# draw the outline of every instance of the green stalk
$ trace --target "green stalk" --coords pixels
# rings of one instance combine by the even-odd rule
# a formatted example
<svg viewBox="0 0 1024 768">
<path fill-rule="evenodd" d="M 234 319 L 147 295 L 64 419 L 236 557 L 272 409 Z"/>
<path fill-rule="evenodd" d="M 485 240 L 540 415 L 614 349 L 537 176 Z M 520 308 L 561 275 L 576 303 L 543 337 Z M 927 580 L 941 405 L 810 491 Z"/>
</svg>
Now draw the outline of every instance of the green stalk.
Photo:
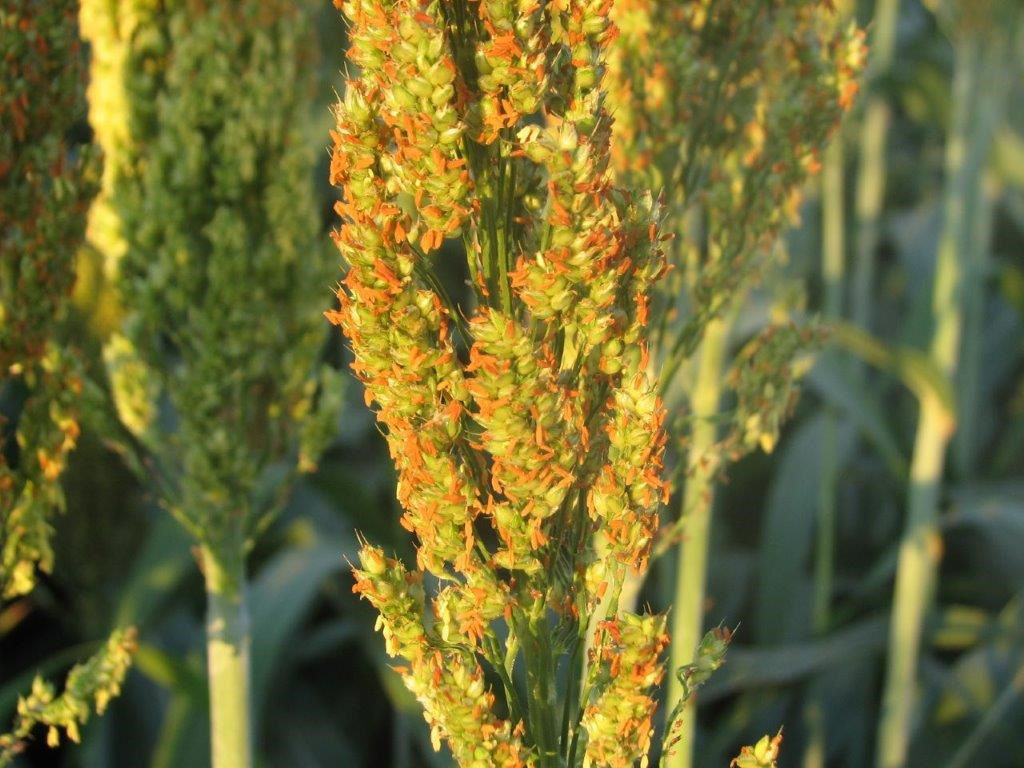
<svg viewBox="0 0 1024 768">
<path fill-rule="evenodd" d="M 950 426 L 947 413 L 934 397 L 928 397 L 922 402 L 912 464 L 907 525 L 900 545 L 889 639 L 889 653 L 879 729 L 877 764 L 880 768 L 898 768 L 905 764 L 910 738 L 912 712 L 916 691 L 916 674 L 923 623 L 932 596 L 940 544 L 937 517 L 939 490 Z"/>
<path fill-rule="evenodd" d="M 529 736 L 537 750 L 539 768 L 560 768 L 559 736 L 560 730 L 557 723 L 558 711 L 554 681 L 553 659 L 548 633 L 547 619 L 543 604 L 534 604 L 529 615 L 512 614 L 512 628 L 521 650 L 526 680 L 525 712 L 527 720 Z"/>
<path fill-rule="evenodd" d="M 681 511 L 683 537 L 678 556 L 672 616 L 670 678 L 667 697 L 668 707 L 674 706 L 684 693 L 675 673 L 677 669 L 693 662 L 703 629 L 707 566 L 714 488 L 714 466 L 700 462 L 701 458 L 713 453 L 718 437 L 717 418 L 722 389 L 723 369 L 731 321 L 723 318 L 712 321 L 708 326 L 697 353 L 698 369 L 691 399 L 693 426 L 689 450 L 691 473 L 686 482 Z M 696 701 L 691 697 L 680 716 L 681 739 L 664 763 L 667 768 L 688 768 L 692 767 L 696 716 Z"/>
<path fill-rule="evenodd" d="M 977 103 L 973 110 L 973 121 L 965 166 L 964 186 L 967 191 L 964 215 L 965 223 L 960 244 L 965 254 L 964 321 L 962 356 L 957 373 L 958 430 L 954 439 L 953 456 L 958 472 L 967 479 L 974 475 L 978 458 L 977 420 L 980 402 L 980 385 L 984 336 L 984 282 L 988 272 L 996 196 L 994 174 L 985 171 L 988 154 L 1004 113 L 1011 69 L 1005 63 L 1011 60 L 1012 43 L 1020 32 L 1020 18 L 1013 19 L 1013 13 L 1006 13 L 1006 18 L 993 19 L 996 25 L 1005 20 L 1002 31 L 990 36 L 980 54 L 982 71 L 979 82 L 985 84 L 982 92 L 975 94 Z"/>
<path fill-rule="evenodd" d="M 210 706 L 212 768 L 250 768 L 252 764 L 250 673 L 250 640 L 244 564 L 241 546 L 232 552 L 215 551 L 207 544 L 202 549 L 202 559 L 207 595 L 207 653 Z"/>
<path fill-rule="evenodd" d="M 856 196 L 856 212 L 857 232 L 852 281 L 852 321 L 860 327 L 868 330 L 871 317 L 875 276 L 875 254 L 879 238 L 879 224 L 886 186 L 885 169 L 887 137 L 890 121 L 890 108 L 885 98 L 878 93 L 879 81 L 886 76 L 891 68 L 894 56 L 899 6 L 899 0 L 877 0 L 876 4 L 867 81 L 870 91 L 860 141 L 860 160 Z"/>
<path fill-rule="evenodd" d="M 1009 25 L 1000 25 L 992 18 L 992 35 L 977 27 L 964 30 L 957 41 L 953 88 L 953 117 L 946 152 L 947 183 L 944 206 L 944 224 L 937 256 L 932 305 L 934 328 L 930 354 L 933 364 L 951 381 L 957 368 L 963 320 L 965 280 L 974 224 L 969 218 L 978 208 L 978 198 L 982 195 L 981 172 L 992 143 L 992 137 L 1001 98 L 988 80 L 1004 65 L 1010 37 L 1006 32 Z M 939 493 L 947 449 L 954 428 L 946 407 L 935 393 L 923 394 L 911 472 L 907 523 L 899 553 L 890 636 L 888 665 L 879 732 L 877 758 L 878 768 L 898 768 L 905 764 L 911 736 L 911 723 L 916 691 L 916 676 L 922 628 L 934 589 L 940 546 L 938 519 Z"/>
<path fill-rule="evenodd" d="M 813 615 L 814 632 L 818 637 L 827 633 L 831 619 L 831 597 L 833 588 L 836 527 L 837 447 L 838 417 L 833 408 L 827 408 L 824 426 L 817 526 Z M 844 197 L 843 193 L 844 155 L 842 137 L 837 135 L 826 152 L 822 181 L 823 229 L 823 256 L 822 269 L 824 285 L 823 313 L 827 320 L 841 319 L 845 244 L 844 231 Z M 810 735 L 804 757 L 803 768 L 824 768 L 826 756 L 823 704 L 817 697 L 812 697 L 808 707 L 807 718 Z"/>
<path fill-rule="evenodd" d="M 842 297 L 845 255 L 843 178 L 844 174 L 844 154 L 841 136 L 837 136 L 826 153 L 823 177 L 823 245 L 824 315 L 829 320 L 840 319 L 842 315 Z M 823 634 L 828 629 L 832 588 L 835 539 L 835 501 L 837 477 L 837 414 L 830 408 L 826 423 L 819 510 L 814 608 L 814 629 L 816 634 Z"/>
<path fill-rule="evenodd" d="M 953 456 L 958 474 L 965 479 L 971 479 L 977 470 L 978 450 L 978 420 L 981 403 L 981 372 L 985 336 L 984 319 L 985 312 L 984 281 L 990 267 L 988 261 L 990 251 L 995 200 L 992 179 L 982 179 L 983 191 L 978 197 L 976 210 L 967 215 L 972 231 L 966 244 L 967 252 L 971 255 L 965 279 L 964 335 L 961 360 L 958 371 L 957 393 L 958 397 L 958 428 L 953 447 Z"/>
</svg>

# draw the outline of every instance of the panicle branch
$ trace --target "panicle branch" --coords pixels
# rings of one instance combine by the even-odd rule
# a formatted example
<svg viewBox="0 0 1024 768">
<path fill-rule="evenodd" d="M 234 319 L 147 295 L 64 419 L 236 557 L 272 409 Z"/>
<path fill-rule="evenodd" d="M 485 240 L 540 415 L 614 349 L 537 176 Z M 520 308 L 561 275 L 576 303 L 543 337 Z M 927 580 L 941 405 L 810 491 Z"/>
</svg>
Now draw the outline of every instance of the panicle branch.
<svg viewBox="0 0 1024 768">
<path fill-rule="evenodd" d="M 70 669 L 63 690 L 58 696 L 51 684 L 38 677 L 34 680 L 30 694 L 19 698 L 14 726 L 9 733 L 0 734 L 0 766 L 8 766 L 17 755 L 24 750 L 33 731 L 41 725 L 47 729 L 46 743 L 53 748 L 59 745 L 62 729 L 70 742 L 80 742 L 80 728 L 86 724 L 92 710 L 101 715 L 111 700 L 118 695 L 136 649 L 136 630 L 131 628 L 115 631 L 100 650 L 92 657 Z"/>
</svg>

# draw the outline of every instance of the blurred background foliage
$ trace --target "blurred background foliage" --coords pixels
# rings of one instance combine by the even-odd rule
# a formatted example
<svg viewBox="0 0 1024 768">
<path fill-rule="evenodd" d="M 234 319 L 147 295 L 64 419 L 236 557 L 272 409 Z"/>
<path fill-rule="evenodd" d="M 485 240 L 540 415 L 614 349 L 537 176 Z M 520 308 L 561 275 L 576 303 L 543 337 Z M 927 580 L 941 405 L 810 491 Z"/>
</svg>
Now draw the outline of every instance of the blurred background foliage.
<svg viewBox="0 0 1024 768">
<path fill-rule="evenodd" d="M 912 366 L 867 367 L 861 375 L 845 344 L 834 344 L 804 377 L 804 395 L 773 454 L 754 453 L 730 469 L 715 502 L 706 623 L 739 627 L 727 661 L 700 695 L 696 765 L 725 766 L 739 746 L 786 725 L 783 767 L 807 764 L 811 704 L 819 705 L 828 765 L 856 768 L 873 764 L 898 545 L 903 526 L 918 405 L 911 391 Z M 957 386 L 961 423 L 941 489 L 942 554 L 935 608 L 925 626 L 910 758 L 911 766 L 1024 767 L 1024 77 L 1021 37 L 1005 64 L 1011 82 L 1007 111 L 984 169 L 985 209 L 979 215 L 991 229 L 988 253 L 975 253 L 982 299 L 965 338 Z M 410 540 L 400 529 L 387 450 L 353 381 L 335 440 L 314 475 L 304 478 L 250 560 L 255 710 L 259 764 L 269 768 L 446 766 L 447 757 L 433 753 L 417 706 L 389 668 L 370 608 L 353 597 L 346 558 L 354 557 L 357 530 L 387 549 L 409 554 Z M 203 588 L 188 541 L 87 421 L 65 477 L 67 511 L 57 522 L 56 568 L 30 596 L 0 605 L 0 723 L 8 723 L 16 701 L 38 671 L 56 680 L 115 626 L 131 622 L 141 630 L 136 668 L 105 716 L 90 720 L 80 748 L 49 751 L 37 744 L 19 759 L 23 766 L 198 768 L 208 765 L 207 707 L 203 663 Z M 952 110 L 952 33 L 920 0 L 900 3 L 893 67 L 868 87 L 868 96 L 885 100 L 891 114 L 868 328 L 886 350 L 926 349 L 931 331 L 932 278 L 943 214 L 944 158 Z M 774 317 L 819 313 L 824 307 L 820 183 L 809 186 L 799 224 L 786 238 L 785 265 L 745 303 L 732 329 L 736 349 Z M 319 102 L 308 123 L 309 142 L 324 147 L 316 177 L 325 238 L 335 224 L 327 173 L 327 133 L 345 45 L 341 16 L 325 1 L 319 13 Z M 117 323 L 119 309 L 93 255 L 83 251 L 66 342 L 80 349 L 96 380 L 102 380 L 99 345 Z M 834 467 L 836 539 L 832 608 L 824 629 L 814 625 L 814 549 L 823 473 Z M 865 98 L 844 128 L 844 190 L 851 231 Z M 671 602 L 672 555 L 665 555 L 654 566 L 640 598 L 659 608 Z M 337 362 L 347 355 L 340 338 L 325 328 L 325 354 Z M 857 16 L 870 22 L 875 4 L 862 2 Z M 71 138 L 90 141 L 84 124 Z M 824 440 L 833 422 L 837 439 Z"/>
</svg>

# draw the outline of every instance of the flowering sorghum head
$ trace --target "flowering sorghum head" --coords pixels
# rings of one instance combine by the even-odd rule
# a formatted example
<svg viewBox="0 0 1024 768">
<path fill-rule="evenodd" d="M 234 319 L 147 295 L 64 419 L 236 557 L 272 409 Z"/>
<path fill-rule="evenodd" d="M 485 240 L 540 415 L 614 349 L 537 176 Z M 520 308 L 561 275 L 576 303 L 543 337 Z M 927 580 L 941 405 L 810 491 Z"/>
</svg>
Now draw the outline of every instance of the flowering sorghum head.
<svg viewBox="0 0 1024 768">
<path fill-rule="evenodd" d="M 64 502 L 58 479 L 78 435 L 77 415 L 80 380 L 74 360 L 54 340 L 74 280 L 73 262 L 85 225 L 85 209 L 94 187 L 83 177 L 83 157 L 73 152 L 66 139 L 73 124 L 84 116 L 84 64 L 75 21 L 75 3 L 64 0 L 42 3 L 31 0 L 13 0 L 0 11 L 0 211 L 0 483 L 0 598 L 27 593 L 34 584 L 36 569 L 49 570 L 52 564 L 49 518 Z"/>
<path fill-rule="evenodd" d="M 820 167 L 819 155 L 853 101 L 865 57 L 863 34 L 854 26 L 844 26 L 833 2 L 802 0 L 756 3 L 741 0 L 697 0 L 685 3 L 650 0 L 619 0 L 613 11 L 622 32 L 611 63 L 609 99 L 616 117 L 614 145 L 615 170 L 623 179 L 665 191 L 671 230 L 681 234 L 673 256 L 678 278 L 671 290 L 683 294 L 684 306 L 673 324 L 676 353 L 693 351 L 707 323 L 722 312 L 763 266 L 782 227 L 795 217 L 803 182 Z M 674 297 L 663 302 L 670 310 L 679 310 Z"/>
<path fill-rule="evenodd" d="M 337 209 L 345 222 L 335 238 L 348 266 L 331 319 L 343 328 L 355 354 L 354 366 L 383 429 L 396 467 L 403 525 L 416 536 L 418 570 L 410 574 L 370 545 L 363 548 L 356 588 L 379 609 L 390 652 L 409 661 L 402 675 L 461 766 L 549 765 L 558 749 L 558 730 L 548 719 L 555 700 L 554 669 L 562 658 L 553 637 L 580 639 L 602 595 L 617 591 L 628 569 L 642 566 L 650 549 L 662 495 L 663 411 L 647 368 L 648 293 L 664 269 L 657 210 L 650 197 L 615 185 L 610 165 L 611 123 L 602 86 L 607 48 L 615 37 L 608 0 L 335 0 L 350 22 L 352 72 L 338 110 L 330 176 L 344 192 Z M 622 639 L 604 645 L 593 663 L 609 670 L 581 701 L 589 726 L 571 729 L 595 765 L 624 765 L 604 739 L 618 727 L 637 733 L 636 754 L 645 749 L 654 702 L 649 693 L 660 677 L 660 620 L 610 616 Z M 462 248 L 472 295 L 457 307 L 437 277 L 436 265 Z M 503 680 L 503 708 L 484 683 L 484 663 Z M 629 683 L 633 696 L 627 707 L 609 689 Z M 511 678 L 521 673 L 531 693 L 523 703 Z M 427 578 L 440 587 L 425 618 Z M 509 659 L 498 658 L 499 637 L 509 644 Z"/>
<path fill-rule="evenodd" d="M 205 543 L 248 537 L 266 500 L 259 497 L 262 475 L 274 462 L 299 462 L 298 426 L 312 417 L 317 385 L 316 360 L 322 332 L 316 296 L 328 278 L 329 256 L 317 247 L 312 185 L 313 157 L 303 138 L 311 96 L 307 16 L 299 5 L 281 0 L 266 2 L 164 2 L 83 0 L 81 18 L 83 32 L 93 48 L 89 115 L 105 157 L 101 196 L 89 215 L 89 243 L 102 253 L 118 287 L 125 312 L 121 333 L 108 344 L 106 356 L 119 414 L 150 451 L 167 481 L 165 499 L 189 529 Z"/>
</svg>

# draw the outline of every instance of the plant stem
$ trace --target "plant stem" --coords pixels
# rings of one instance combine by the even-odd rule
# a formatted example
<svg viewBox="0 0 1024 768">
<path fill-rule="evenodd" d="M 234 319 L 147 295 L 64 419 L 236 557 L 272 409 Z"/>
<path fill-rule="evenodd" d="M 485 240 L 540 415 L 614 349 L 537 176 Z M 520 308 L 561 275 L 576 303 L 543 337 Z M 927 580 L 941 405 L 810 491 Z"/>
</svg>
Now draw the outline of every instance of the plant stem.
<svg viewBox="0 0 1024 768">
<path fill-rule="evenodd" d="M 713 499 L 715 463 L 705 460 L 714 451 L 717 438 L 717 416 L 722 386 L 722 370 L 728 342 L 730 319 L 722 318 L 709 323 L 698 351 L 698 371 L 691 399 L 693 426 L 689 451 L 690 474 L 686 482 L 682 505 L 683 537 L 678 556 L 671 635 L 672 639 L 670 673 L 667 701 L 671 709 L 684 693 L 674 671 L 693 662 L 703 628 L 707 562 Z M 666 768 L 688 768 L 692 767 L 696 713 L 696 702 L 691 697 L 680 717 L 681 739 L 665 762 Z"/>
<path fill-rule="evenodd" d="M 844 263 L 845 259 L 843 175 L 844 155 L 841 136 L 837 136 L 827 151 L 823 179 L 823 249 L 824 315 L 829 320 L 841 318 Z M 814 632 L 820 636 L 828 630 L 832 589 L 835 539 L 835 503 L 837 476 L 837 414 L 830 408 L 825 426 L 817 540 L 817 557 L 815 569 Z"/>
<path fill-rule="evenodd" d="M 997 31 L 982 45 L 979 80 L 985 86 L 977 93 L 964 164 L 964 227 L 959 245 L 965 254 L 964 275 L 964 322 L 962 356 L 957 372 L 958 430 L 954 439 L 953 456 L 960 475 L 969 479 L 974 475 L 978 458 L 978 412 L 982 402 L 981 379 L 984 339 L 984 282 L 990 268 L 988 262 L 991 246 L 996 196 L 993 174 L 985 172 L 986 161 L 1005 110 L 1011 70 L 1005 64 L 1011 58 L 1012 42 L 1020 36 L 1021 17 L 1009 13 L 992 21 L 997 25 L 1005 20 L 1002 31 Z"/>
<path fill-rule="evenodd" d="M 875 11 L 869 68 L 866 80 L 871 90 L 865 112 L 860 142 L 860 163 L 856 193 L 856 210 L 857 232 L 852 281 L 852 321 L 862 329 L 869 329 L 874 296 L 875 266 L 875 254 L 879 238 L 879 224 L 886 186 L 885 170 L 887 136 L 890 122 L 890 108 L 885 97 L 878 93 L 879 82 L 889 73 L 894 56 L 899 6 L 899 0 L 877 0 Z"/>
<path fill-rule="evenodd" d="M 207 651 L 210 706 L 212 768 L 251 768 L 252 759 L 250 684 L 250 639 L 243 552 L 242 547 L 220 547 L 217 552 L 207 544 L 201 548 L 207 595 Z"/>
<path fill-rule="evenodd" d="M 898 768 L 904 765 L 909 744 L 919 648 L 927 607 L 931 600 L 940 545 L 937 517 L 939 490 L 949 432 L 949 417 L 933 397 L 928 397 L 922 402 L 912 464 L 907 525 L 900 544 L 889 643 L 889 653 L 879 729 L 877 764 L 880 768 Z"/>
<path fill-rule="evenodd" d="M 818 637 L 826 634 L 830 625 L 835 553 L 838 419 L 834 409 L 827 408 L 823 431 L 822 462 L 817 527 L 813 613 L 814 633 Z M 826 152 L 822 181 L 823 229 L 823 255 L 822 270 L 824 286 L 823 315 L 829 320 L 841 318 L 844 262 L 844 197 L 843 193 L 844 155 L 842 137 L 837 135 Z M 805 768 L 824 768 L 826 752 L 823 703 L 816 696 L 812 696 L 807 713 L 809 736 L 803 764 Z"/>
<path fill-rule="evenodd" d="M 989 260 L 996 193 L 988 188 L 992 179 L 982 179 L 976 207 L 967 217 L 972 229 L 966 247 L 971 255 L 965 278 L 964 338 L 962 348 L 962 359 L 958 368 L 957 396 L 958 430 L 954 439 L 953 456 L 958 475 L 965 479 L 973 479 L 977 469 L 979 440 L 978 429 L 979 413 L 982 407 L 982 371 L 985 340 L 985 311 L 984 282 L 990 268 Z"/>
<path fill-rule="evenodd" d="M 991 35 L 974 26 L 963 31 L 956 42 L 953 89 L 953 114 L 946 152 L 947 181 L 944 205 L 944 224 L 937 256 L 932 305 L 934 327 L 930 353 L 933 362 L 949 381 L 955 375 L 960 350 L 966 272 L 974 224 L 970 219 L 981 193 L 981 170 L 990 150 L 995 122 L 993 111 L 999 109 L 999 88 L 991 88 L 987 78 L 1004 64 L 1009 38 L 1006 27 L 992 19 Z M 909 489 L 907 526 L 900 547 L 891 626 L 887 677 L 879 730 L 877 761 L 878 768 L 898 768 L 905 764 L 910 741 L 917 665 L 922 627 L 932 595 L 940 549 L 938 518 L 939 490 L 953 425 L 948 413 L 935 396 L 926 393 L 922 398 Z"/>
</svg>

